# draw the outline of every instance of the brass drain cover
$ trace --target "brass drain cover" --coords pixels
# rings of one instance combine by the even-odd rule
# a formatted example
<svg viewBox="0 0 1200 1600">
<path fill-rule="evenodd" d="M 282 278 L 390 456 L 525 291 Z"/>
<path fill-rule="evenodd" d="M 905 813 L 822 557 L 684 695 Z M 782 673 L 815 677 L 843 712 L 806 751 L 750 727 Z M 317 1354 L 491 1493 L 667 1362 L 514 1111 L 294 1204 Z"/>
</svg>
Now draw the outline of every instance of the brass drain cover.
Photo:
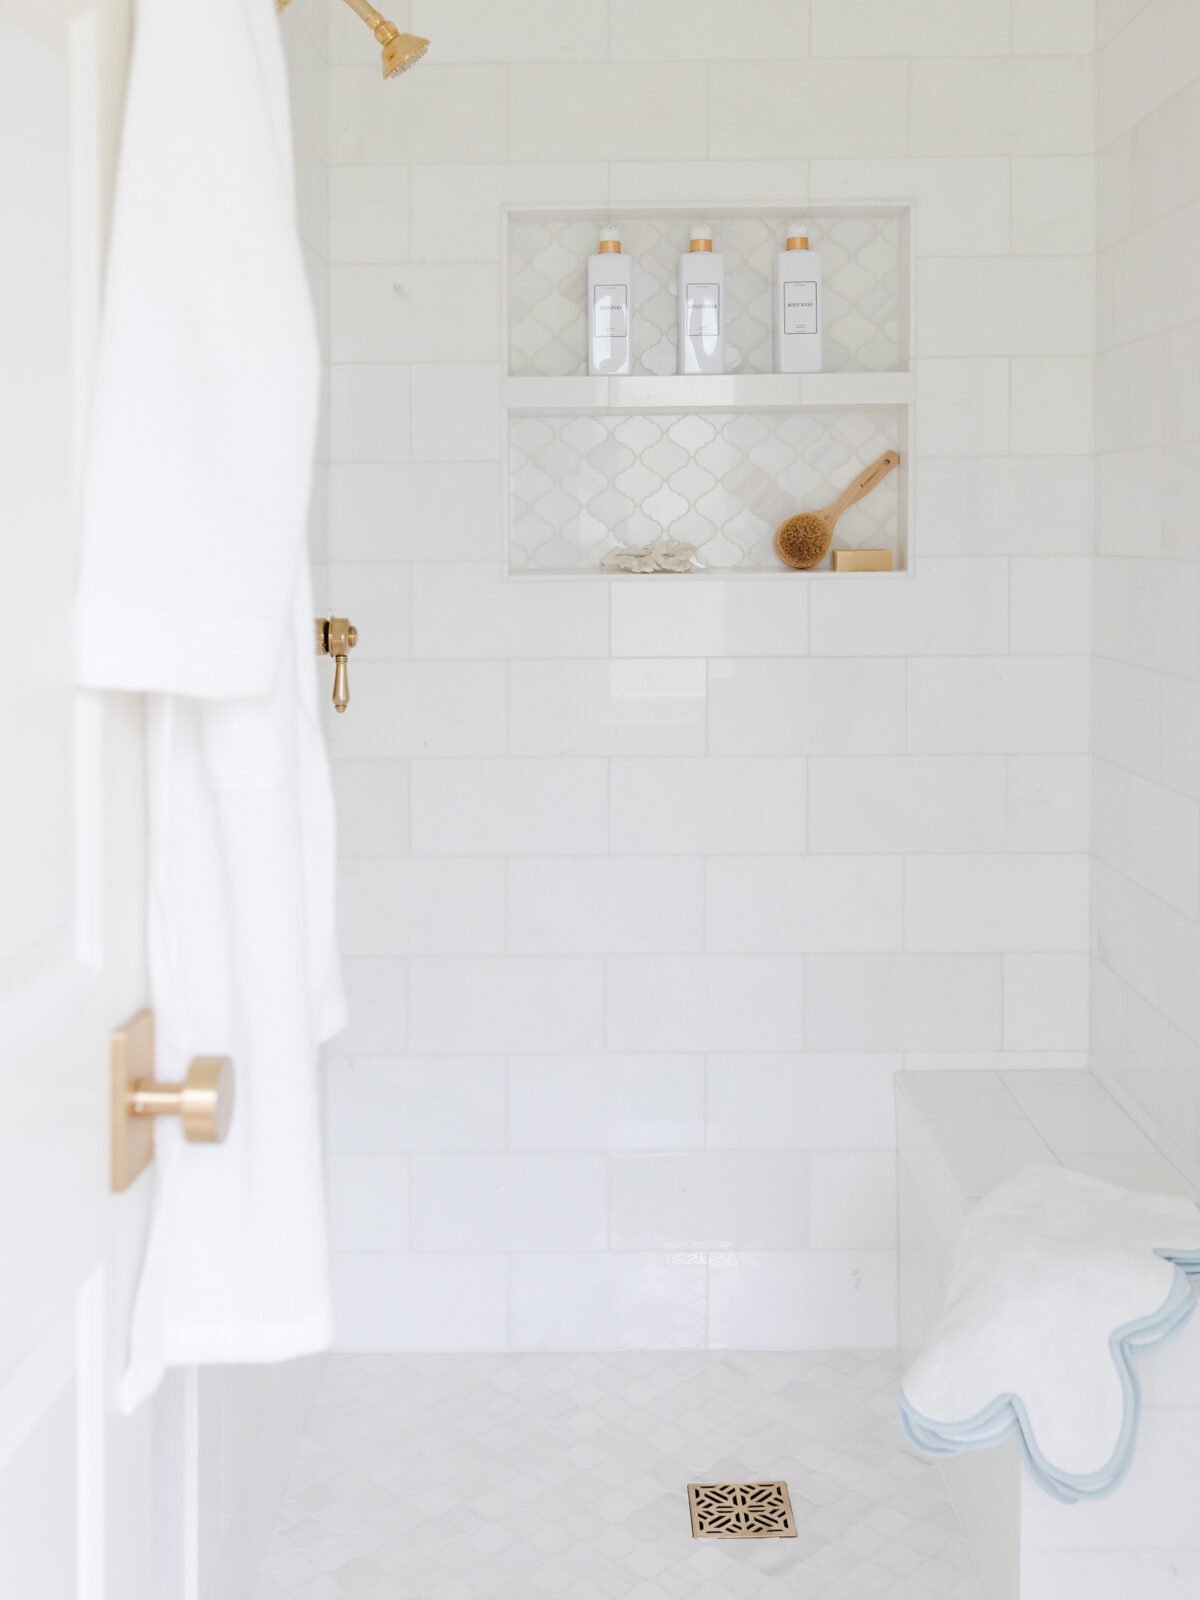
<svg viewBox="0 0 1200 1600">
<path fill-rule="evenodd" d="M 794 1538 L 797 1532 L 786 1481 L 757 1483 L 707 1484 L 688 1484 L 688 1492 L 693 1536 L 698 1539 Z"/>
</svg>

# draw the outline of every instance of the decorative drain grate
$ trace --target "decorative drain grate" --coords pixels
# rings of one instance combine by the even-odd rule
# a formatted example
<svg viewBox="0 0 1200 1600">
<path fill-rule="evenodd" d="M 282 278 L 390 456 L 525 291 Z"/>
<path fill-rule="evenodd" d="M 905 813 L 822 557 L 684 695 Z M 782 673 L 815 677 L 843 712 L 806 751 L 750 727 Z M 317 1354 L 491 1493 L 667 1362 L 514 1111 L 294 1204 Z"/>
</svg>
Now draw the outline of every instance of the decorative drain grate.
<svg viewBox="0 0 1200 1600">
<path fill-rule="evenodd" d="M 688 1484 L 688 1490 L 693 1536 L 699 1539 L 793 1538 L 797 1532 L 787 1486 L 783 1481 L 760 1483 L 718 1484 Z"/>
</svg>

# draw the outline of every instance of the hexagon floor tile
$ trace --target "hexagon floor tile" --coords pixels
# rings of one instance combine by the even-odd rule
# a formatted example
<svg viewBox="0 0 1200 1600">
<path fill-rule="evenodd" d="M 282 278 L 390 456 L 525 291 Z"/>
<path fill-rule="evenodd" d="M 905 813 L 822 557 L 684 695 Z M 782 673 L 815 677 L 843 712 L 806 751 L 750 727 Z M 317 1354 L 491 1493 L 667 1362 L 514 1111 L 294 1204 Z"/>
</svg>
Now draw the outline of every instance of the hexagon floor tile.
<svg viewBox="0 0 1200 1600">
<path fill-rule="evenodd" d="M 896 1420 L 897 1367 L 893 1355 L 833 1354 L 717 1354 L 334 1356 L 327 1363 L 252 1600 L 768 1600 L 775 1595 L 827 1600 L 980 1600 L 981 1592 L 937 1469 L 913 1457 L 902 1444 Z M 778 1480 L 789 1484 L 799 1537 L 787 1540 L 697 1541 L 691 1537 L 687 1483 Z"/>
</svg>

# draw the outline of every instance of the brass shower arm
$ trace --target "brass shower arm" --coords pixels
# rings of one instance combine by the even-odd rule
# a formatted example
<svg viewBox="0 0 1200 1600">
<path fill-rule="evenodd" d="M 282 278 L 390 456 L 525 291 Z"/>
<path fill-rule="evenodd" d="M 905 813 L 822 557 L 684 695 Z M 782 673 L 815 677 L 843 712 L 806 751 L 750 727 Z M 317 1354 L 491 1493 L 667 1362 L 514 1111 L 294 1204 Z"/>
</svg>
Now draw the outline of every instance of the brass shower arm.
<svg viewBox="0 0 1200 1600">
<path fill-rule="evenodd" d="M 404 33 L 365 0 L 343 0 L 370 29 L 382 47 L 382 73 L 385 78 L 394 77 L 406 71 L 424 56 L 429 48 L 429 40 L 409 33 Z M 276 0 L 277 11 L 282 12 L 292 0 Z"/>
<path fill-rule="evenodd" d="M 391 29 L 393 36 L 400 31 L 395 25 L 387 22 L 379 12 L 365 0 L 343 0 L 372 30 L 381 44 L 388 42 L 383 30 Z"/>
</svg>

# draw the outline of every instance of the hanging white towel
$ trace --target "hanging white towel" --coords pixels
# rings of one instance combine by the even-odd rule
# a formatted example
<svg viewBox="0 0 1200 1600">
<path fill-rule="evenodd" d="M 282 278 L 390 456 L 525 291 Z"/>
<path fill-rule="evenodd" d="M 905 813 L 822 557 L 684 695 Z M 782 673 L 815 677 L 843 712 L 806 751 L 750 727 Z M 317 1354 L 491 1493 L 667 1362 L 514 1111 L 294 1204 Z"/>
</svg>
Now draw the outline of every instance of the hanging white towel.
<svg viewBox="0 0 1200 1600">
<path fill-rule="evenodd" d="M 150 823 L 149 967 L 160 1076 L 182 1077 L 194 1054 L 232 1055 L 238 1084 L 231 1135 L 223 1147 L 186 1147 L 172 1123 L 159 1124 L 153 1210 L 120 1402 L 129 1410 L 156 1387 L 165 1365 L 282 1359 L 326 1346 L 330 1329 L 316 1075 L 317 1045 L 342 1022 L 334 936 L 333 800 L 318 716 L 305 533 L 318 407 L 319 349 L 294 214 L 294 179 L 286 77 L 272 0 L 140 0 L 115 206 L 87 485 L 77 624 L 78 677 L 84 685 L 148 692 Z"/>
<path fill-rule="evenodd" d="M 909 1439 L 927 1454 L 945 1456 L 991 1447 L 1016 1431 L 1029 1467 L 1048 1493 L 1067 1502 L 1108 1495 L 1121 1483 L 1133 1459 L 1140 1403 L 1134 1356 L 1174 1337 L 1192 1316 L 1196 1299 L 1191 1279 L 1200 1276 L 1200 1210 L 1190 1199 L 1136 1193 L 1058 1166 L 1029 1166 L 982 1198 L 966 1221 L 942 1315 L 901 1383 L 901 1423 Z"/>
</svg>

